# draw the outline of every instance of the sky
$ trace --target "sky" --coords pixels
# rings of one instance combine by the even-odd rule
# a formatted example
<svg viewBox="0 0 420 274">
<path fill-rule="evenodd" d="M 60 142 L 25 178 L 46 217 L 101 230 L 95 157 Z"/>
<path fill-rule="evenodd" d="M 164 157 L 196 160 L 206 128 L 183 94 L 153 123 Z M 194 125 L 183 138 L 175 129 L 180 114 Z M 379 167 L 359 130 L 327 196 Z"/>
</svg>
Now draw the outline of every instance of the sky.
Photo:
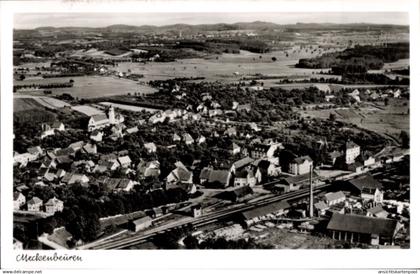
<svg viewBox="0 0 420 274">
<path fill-rule="evenodd" d="M 47 26 L 58 27 L 65 27 L 69 26 L 78 27 L 103 27 L 115 24 L 122 24 L 139 26 L 142 25 L 153 25 L 160 26 L 180 23 L 189 24 L 205 24 L 246 22 L 261 21 L 283 24 L 294 24 L 298 22 L 305 23 L 365 23 L 388 24 L 409 25 L 408 13 L 400 12 L 335 12 L 321 13 L 317 12 L 305 13 L 271 13 L 266 12 L 262 13 L 25 13 L 15 14 L 14 21 L 14 29 L 30 29 Z"/>
</svg>

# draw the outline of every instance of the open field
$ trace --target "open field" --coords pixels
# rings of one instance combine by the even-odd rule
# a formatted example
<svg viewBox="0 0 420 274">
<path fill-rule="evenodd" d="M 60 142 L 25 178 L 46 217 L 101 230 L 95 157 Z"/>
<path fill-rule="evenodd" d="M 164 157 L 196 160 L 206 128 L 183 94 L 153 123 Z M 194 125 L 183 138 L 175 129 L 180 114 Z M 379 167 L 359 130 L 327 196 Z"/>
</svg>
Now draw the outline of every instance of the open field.
<svg viewBox="0 0 420 274">
<path fill-rule="evenodd" d="M 124 94 L 138 92 L 146 94 L 156 92 L 154 88 L 144 85 L 139 85 L 138 82 L 126 79 L 120 79 L 116 77 L 86 76 L 81 77 L 71 77 L 53 78 L 32 80 L 16 81 L 13 83 L 17 85 L 32 84 L 64 83 L 66 83 L 73 79 L 74 83 L 73 87 L 67 88 L 54 88 L 50 89 L 53 95 L 58 95 L 64 93 L 70 93 L 73 97 L 84 98 L 91 98 L 116 95 L 122 95 Z M 31 94 L 42 94 L 41 90 L 36 92 L 31 92 Z"/>
<path fill-rule="evenodd" d="M 79 105 L 77 106 L 73 106 L 72 109 L 83 114 L 88 115 L 86 116 L 91 116 L 99 114 L 104 114 L 104 112 L 94 107 L 93 107 L 86 105 Z"/>
<path fill-rule="evenodd" d="M 310 57 L 315 54 L 297 54 L 286 56 L 283 51 L 279 51 L 263 54 L 257 54 L 242 50 L 240 54 L 223 54 L 220 56 L 210 56 L 207 58 L 195 58 L 178 60 L 174 62 L 160 63 L 149 63 L 145 64 L 135 63 L 123 63 L 119 64 L 116 70 L 122 72 L 128 72 L 129 68 L 133 73 L 144 74 L 144 81 L 175 78 L 176 77 L 200 77 L 205 76 L 207 80 L 212 80 L 237 81 L 242 77 L 247 75 L 260 74 L 277 76 L 298 75 L 309 77 L 313 76 L 312 72 L 317 73 L 322 70 L 312 69 L 303 69 L 294 67 L 299 58 Z M 277 61 L 273 62 L 271 57 L 276 57 Z"/>
<path fill-rule="evenodd" d="M 407 100 L 391 100 L 388 106 L 381 105 L 379 109 L 373 105 L 360 107 L 360 109 L 349 108 L 345 109 L 333 109 L 300 111 L 301 115 L 306 116 L 328 119 L 331 112 L 336 115 L 336 119 L 354 124 L 358 126 L 382 134 L 392 135 L 395 138 L 399 138 L 400 131 L 403 130 L 409 132 L 410 126 L 409 116 L 408 112 L 409 108 Z M 407 103 L 407 105 L 403 104 Z"/>
<path fill-rule="evenodd" d="M 337 245 L 337 241 L 327 237 L 320 237 L 302 233 L 294 233 L 286 230 L 275 228 L 271 228 L 260 232 L 251 232 L 252 236 L 257 236 L 267 234 L 267 236 L 261 239 L 255 240 L 258 242 L 264 244 L 270 244 L 275 246 L 275 249 L 324 249 L 333 248 Z"/>
<path fill-rule="evenodd" d="M 113 106 L 114 108 L 118 108 L 124 110 L 136 112 L 146 111 L 152 113 L 158 111 L 158 109 L 149 108 L 145 107 L 133 106 L 129 105 L 121 104 L 106 102 L 102 102 L 98 104 L 100 104 L 106 106 Z"/>
<path fill-rule="evenodd" d="M 32 98 L 14 98 L 13 103 L 13 111 L 16 112 L 25 111 L 35 109 L 43 109 L 43 106 L 37 102 Z"/>
<path fill-rule="evenodd" d="M 61 108 L 66 106 L 70 106 L 69 104 L 63 101 L 54 98 L 41 96 L 40 97 L 34 96 L 15 95 L 14 102 L 14 110 L 15 112 L 20 111 L 24 111 L 32 109 L 43 109 L 44 107 L 50 109 L 54 109 Z"/>
</svg>

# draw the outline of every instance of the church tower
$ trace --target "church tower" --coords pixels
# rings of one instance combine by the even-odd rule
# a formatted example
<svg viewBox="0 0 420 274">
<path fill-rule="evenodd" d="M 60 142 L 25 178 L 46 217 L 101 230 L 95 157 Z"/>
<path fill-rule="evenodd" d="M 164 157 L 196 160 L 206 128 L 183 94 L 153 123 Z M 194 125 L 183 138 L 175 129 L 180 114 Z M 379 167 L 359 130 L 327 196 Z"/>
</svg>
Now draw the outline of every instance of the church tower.
<svg viewBox="0 0 420 274">
<path fill-rule="evenodd" d="M 108 108 L 108 116 L 109 122 L 110 124 L 114 124 L 116 123 L 115 120 L 115 114 L 113 106 L 110 106 L 109 110 Z"/>
</svg>

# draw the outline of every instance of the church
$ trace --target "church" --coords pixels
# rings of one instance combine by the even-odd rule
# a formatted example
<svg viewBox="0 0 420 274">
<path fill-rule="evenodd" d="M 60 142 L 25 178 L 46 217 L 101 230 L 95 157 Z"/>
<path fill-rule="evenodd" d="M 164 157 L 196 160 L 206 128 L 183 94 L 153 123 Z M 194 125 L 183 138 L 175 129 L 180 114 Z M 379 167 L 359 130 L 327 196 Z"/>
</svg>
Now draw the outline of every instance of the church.
<svg viewBox="0 0 420 274">
<path fill-rule="evenodd" d="M 106 114 L 100 114 L 92 115 L 89 120 L 88 125 L 88 131 L 91 132 L 98 129 L 102 129 L 103 128 L 111 125 L 120 124 L 124 122 L 124 117 L 120 114 L 115 114 L 115 112 L 113 106 L 110 106 L 107 110 Z"/>
</svg>

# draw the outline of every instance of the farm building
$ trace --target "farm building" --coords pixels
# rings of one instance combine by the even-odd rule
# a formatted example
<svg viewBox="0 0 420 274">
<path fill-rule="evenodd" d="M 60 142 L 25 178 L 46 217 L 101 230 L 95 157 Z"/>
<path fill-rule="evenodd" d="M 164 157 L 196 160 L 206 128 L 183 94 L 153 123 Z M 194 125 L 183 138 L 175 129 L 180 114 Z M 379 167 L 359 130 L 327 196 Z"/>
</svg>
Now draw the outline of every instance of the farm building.
<svg viewBox="0 0 420 274">
<path fill-rule="evenodd" d="M 265 206 L 259 207 L 242 212 L 239 216 L 239 221 L 245 226 L 249 226 L 260 221 L 265 219 L 271 215 L 281 215 L 285 213 L 288 208 L 290 208 L 290 206 L 288 202 L 283 200 L 283 201 L 276 202 Z"/>
<path fill-rule="evenodd" d="M 369 217 L 365 216 L 334 213 L 331 218 L 327 226 L 327 229 L 333 239 L 343 240 L 353 242 L 357 242 L 366 243 L 374 245 L 387 244 L 393 244 L 394 237 L 400 228 L 398 221 L 390 219 Z"/>
<path fill-rule="evenodd" d="M 366 175 L 349 181 L 351 192 L 358 196 L 359 196 L 365 200 L 372 200 L 377 203 L 381 203 L 383 200 L 383 192 L 381 191 L 382 187 L 382 185 L 370 175 Z"/>
</svg>

